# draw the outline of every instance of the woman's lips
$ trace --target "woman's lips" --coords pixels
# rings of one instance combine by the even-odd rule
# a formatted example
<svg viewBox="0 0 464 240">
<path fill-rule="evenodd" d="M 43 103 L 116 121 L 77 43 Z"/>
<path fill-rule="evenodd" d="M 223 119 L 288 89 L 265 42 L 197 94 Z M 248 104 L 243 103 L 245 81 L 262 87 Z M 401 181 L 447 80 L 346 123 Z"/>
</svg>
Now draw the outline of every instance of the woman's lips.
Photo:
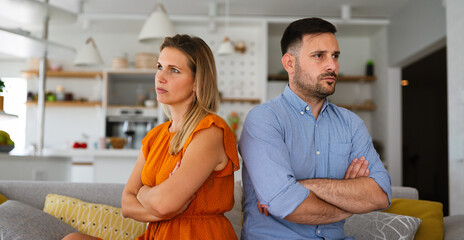
<svg viewBox="0 0 464 240">
<path fill-rule="evenodd" d="M 160 93 L 165 93 L 168 91 L 162 88 L 156 88 L 156 92 L 162 94 Z"/>
</svg>

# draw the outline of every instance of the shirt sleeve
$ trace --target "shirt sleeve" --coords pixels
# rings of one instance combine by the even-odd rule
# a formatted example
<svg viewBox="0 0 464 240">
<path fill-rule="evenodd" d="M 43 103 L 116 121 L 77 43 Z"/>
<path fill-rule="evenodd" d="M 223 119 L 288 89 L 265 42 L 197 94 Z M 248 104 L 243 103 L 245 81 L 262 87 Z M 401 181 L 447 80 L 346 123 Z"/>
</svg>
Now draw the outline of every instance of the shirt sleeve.
<svg viewBox="0 0 464 240">
<path fill-rule="evenodd" d="M 363 121 L 357 116 L 353 113 L 352 118 L 353 127 L 352 129 L 353 133 L 352 136 L 353 148 L 351 154 L 350 159 L 358 158 L 364 156 L 369 163 L 368 169 L 370 170 L 369 176 L 377 182 L 377 183 L 388 196 L 389 204 L 391 204 L 391 196 L 392 192 L 391 187 L 391 178 L 384 166 L 378 154 L 373 145 L 371 137 Z"/>
<path fill-rule="evenodd" d="M 249 112 L 244 123 L 239 143 L 239 151 L 242 157 L 258 199 L 260 203 L 269 206 L 268 210 L 274 217 L 284 218 L 295 210 L 309 195 L 309 190 L 297 182 L 293 173 L 290 162 L 290 157 L 285 143 L 284 134 L 284 129 L 280 124 L 277 117 L 271 109 L 263 105 L 260 105 Z"/>
</svg>

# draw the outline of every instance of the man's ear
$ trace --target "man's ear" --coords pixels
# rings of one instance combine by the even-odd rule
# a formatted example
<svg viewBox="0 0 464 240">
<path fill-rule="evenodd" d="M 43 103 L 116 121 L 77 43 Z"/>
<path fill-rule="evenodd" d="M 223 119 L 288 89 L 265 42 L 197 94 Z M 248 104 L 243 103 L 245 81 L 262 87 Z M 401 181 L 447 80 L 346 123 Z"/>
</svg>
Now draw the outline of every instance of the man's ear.
<svg viewBox="0 0 464 240">
<path fill-rule="evenodd" d="M 284 67 L 288 74 L 293 74 L 294 72 L 295 66 L 295 62 L 296 64 L 295 58 L 292 54 L 288 53 L 285 53 L 282 58 L 281 60 Z"/>
</svg>

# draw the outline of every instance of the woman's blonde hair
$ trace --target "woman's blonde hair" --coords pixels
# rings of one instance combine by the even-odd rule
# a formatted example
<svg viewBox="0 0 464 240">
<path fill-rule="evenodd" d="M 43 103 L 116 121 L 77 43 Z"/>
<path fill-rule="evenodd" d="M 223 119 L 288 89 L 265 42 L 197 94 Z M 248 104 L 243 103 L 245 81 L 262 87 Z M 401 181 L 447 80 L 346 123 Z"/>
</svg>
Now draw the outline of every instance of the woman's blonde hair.
<svg viewBox="0 0 464 240">
<path fill-rule="evenodd" d="M 187 35 L 180 35 L 178 34 L 172 37 L 166 37 L 160 48 L 161 52 L 165 47 L 175 48 L 183 52 L 189 61 L 190 68 L 194 76 L 194 100 L 185 114 L 181 127 L 174 135 L 169 147 L 169 153 L 174 156 L 182 149 L 185 143 L 200 121 L 210 113 L 215 113 L 219 106 L 219 93 L 217 83 L 217 76 L 214 58 L 211 50 L 205 42 L 200 38 Z M 166 105 L 162 105 L 164 111 L 169 118 L 171 118 L 170 112 Z"/>
</svg>

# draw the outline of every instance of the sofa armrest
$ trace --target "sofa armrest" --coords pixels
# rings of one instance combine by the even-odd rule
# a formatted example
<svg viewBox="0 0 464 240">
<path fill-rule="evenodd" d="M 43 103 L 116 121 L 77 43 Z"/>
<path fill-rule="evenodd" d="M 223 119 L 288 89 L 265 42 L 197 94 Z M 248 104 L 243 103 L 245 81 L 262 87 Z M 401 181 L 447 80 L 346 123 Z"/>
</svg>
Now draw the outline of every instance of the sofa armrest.
<svg viewBox="0 0 464 240">
<path fill-rule="evenodd" d="M 444 240 L 456 240 L 461 239 L 464 235 L 464 215 L 452 215 L 454 216 L 450 216 L 444 217 Z"/>
<path fill-rule="evenodd" d="M 392 198 L 414 199 L 417 200 L 419 199 L 419 193 L 417 189 L 412 187 L 396 186 L 392 186 Z"/>
</svg>

